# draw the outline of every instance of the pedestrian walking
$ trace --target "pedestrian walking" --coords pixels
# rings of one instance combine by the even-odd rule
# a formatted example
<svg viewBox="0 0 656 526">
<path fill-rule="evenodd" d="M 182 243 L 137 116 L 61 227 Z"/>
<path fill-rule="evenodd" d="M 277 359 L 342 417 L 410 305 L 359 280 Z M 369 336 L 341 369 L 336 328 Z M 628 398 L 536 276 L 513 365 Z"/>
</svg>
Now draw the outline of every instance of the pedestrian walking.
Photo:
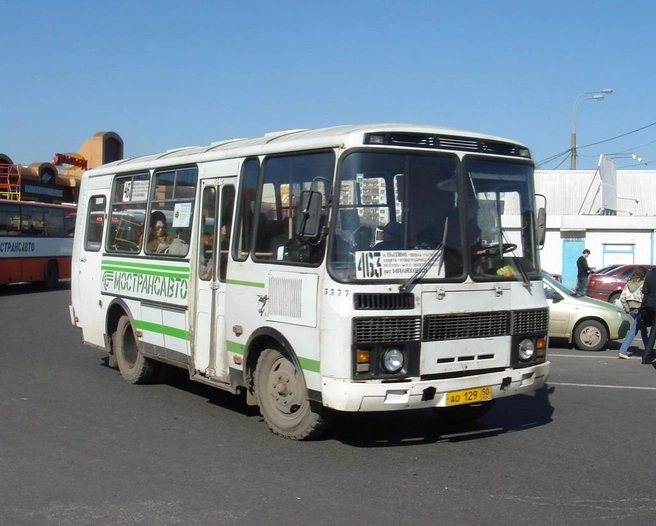
<svg viewBox="0 0 656 526">
<path fill-rule="evenodd" d="M 584 249 L 581 256 L 580 255 L 576 262 L 577 268 L 577 281 L 576 292 L 575 290 L 577 296 L 584 296 L 589 274 L 595 269 L 588 266 L 587 258 L 590 254 L 590 250 Z"/>
<path fill-rule="evenodd" d="M 642 323 L 638 314 L 643 298 L 643 294 L 642 290 L 646 274 L 646 269 L 640 265 L 634 270 L 623 289 L 620 296 L 620 302 L 625 312 L 632 318 L 633 322 L 618 352 L 618 358 L 625 359 L 629 358 L 628 350 L 636 335 L 639 329 L 645 349 L 648 341 L 648 333 L 647 329 Z"/>
<path fill-rule="evenodd" d="M 643 287 L 643 298 L 640 310 L 648 310 L 647 319 L 647 325 L 651 321 L 648 339 L 642 359 L 642 364 L 652 364 L 656 356 L 654 352 L 654 346 L 656 339 L 656 328 L 655 324 L 656 320 L 656 271 L 650 270 L 646 275 Z M 644 317 L 642 323 L 646 322 Z M 641 312 L 640 317 L 643 317 Z"/>
</svg>

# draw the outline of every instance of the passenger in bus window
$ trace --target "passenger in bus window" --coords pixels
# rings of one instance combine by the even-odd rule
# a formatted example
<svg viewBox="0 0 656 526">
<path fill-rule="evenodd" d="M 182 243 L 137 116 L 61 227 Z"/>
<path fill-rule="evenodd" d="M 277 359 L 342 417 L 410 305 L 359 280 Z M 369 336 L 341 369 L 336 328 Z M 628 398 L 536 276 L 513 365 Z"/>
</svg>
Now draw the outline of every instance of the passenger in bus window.
<svg viewBox="0 0 656 526">
<path fill-rule="evenodd" d="M 150 232 L 147 244 L 147 252 L 154 253 L 161 253 L 165 251 L 173 241 L 172 236 L 167 233 L 166 218 L 163 212 L 159 211 L 155 211 L 151 214 L 150 223 Z"/>
<path fill-rule="evenodd" d="M 176 238 L 172 240 L 171 244 L 165 249 L 165 252 L 170 255 L 178 255 L 183 256 L 187 255 L 189 248 L 189 243 L 190 235 L 189 228 L 177 228 L 176 230 L 177 234 Z"/>
<path fill-rule="evenodd" d="M 374 246 L 374 250 L 398 250 L 402 248 L 402 238 L 403 234 L 402 225 L 395 221 L 390 221 L 388 224 L 381 228 L 383 235 L 383 240 Z"/>
<path fill-rule="evenodd" d="M 32 216 L 29 221 L 28 226 L 26 230 L 26 234 L 34 236 L 40 235 L 43 233 L 43 229 L 41 225 L 39 225 L 39 221 L 36 216 Z"/>
</svg>

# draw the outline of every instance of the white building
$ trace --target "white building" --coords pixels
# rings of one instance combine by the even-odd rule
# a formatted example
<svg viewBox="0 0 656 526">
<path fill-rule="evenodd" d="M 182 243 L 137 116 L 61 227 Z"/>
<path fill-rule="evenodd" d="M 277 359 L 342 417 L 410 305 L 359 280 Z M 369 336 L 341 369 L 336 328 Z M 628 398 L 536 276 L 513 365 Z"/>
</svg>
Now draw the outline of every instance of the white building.
<svg viewBox="0 0 656 526">
<path fill-rule="evenodd" d="M 542 267 L 550 272 L 562 274 L 565 285 L 574 286 L 576 281 L 576 261 L 585 247 L 591 251 L 588 261 L 590 266 L 599 268 L 616 263 L 654 264 L 656 260 L 656 204 L 651 198 L 656 192 L 656 170 L 617 170 L 616 176 L 603 170 L 536 170 L 536 193 L 546 196 L 547 222 L 547 237 L 541 256 Z"/>
</svg>

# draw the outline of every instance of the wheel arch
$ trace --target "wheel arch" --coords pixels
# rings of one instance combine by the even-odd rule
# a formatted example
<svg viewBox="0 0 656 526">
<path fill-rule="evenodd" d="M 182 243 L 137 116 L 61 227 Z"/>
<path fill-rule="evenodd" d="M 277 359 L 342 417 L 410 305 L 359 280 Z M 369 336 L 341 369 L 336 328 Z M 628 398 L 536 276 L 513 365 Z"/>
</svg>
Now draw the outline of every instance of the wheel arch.
<svg viewBox="0 0 656 526">
<path fill-rule="evenodd" d="M 134 329 L 134 320 L 128 305 L 121 298 L 116 298 L 111 301 L 108 307 L 105 322 L 105 334 L 106 348 L 110 354 L 114 354 L 113 341 L 112 335 L 113 335 L 117 328 L 119 320 L 123 315 L 127 315 Z"/>
<path fill-rule="evenodd" d="M 275 348 L 291 361 L 295 368 L 303 374 L 304 381 L 307 389 L 307 381 L 305 381 L 305 374 L 302 368 L 299 360 L 289 341 L 276 329 L 269 327 L 261 327 L 252 333 L 246 344 L 244 352 L 244 366 L 243 371 L 244 377 L 244 381 L 250 394 L 253 394 L 254 382 L 254 373 L 257 363 L 259 357 L 264 350 L 268 348 Z"/>
<path fill-rule="evenodd" d="M 572 333 L 570 343 L 576 346 L 577 344 L 577 335 L 582 324 L 586 322 L 594 322 L 598 323 L 602 326 L 605 331 L 606 342 L 604 344 L 601 349 L 602 349 L 607 345 L 610 340 L 610 331 L 608 325 L 603 318 L 592 316 L 587 316 L 577 321 L 572 330 Z"/>
<path fill-rule="evenodd" d="M 600 323 L 606 331 L 608 337 L 610 334 L 609 326 L 603 318 L 592 316 L 586 316 L 576 321 L 575 325 L 573 326 L 571 338 L 572 342 L 574 339 L 574 335 L 582 324 L 587 321 L 594 321 Z"/>
</svg>

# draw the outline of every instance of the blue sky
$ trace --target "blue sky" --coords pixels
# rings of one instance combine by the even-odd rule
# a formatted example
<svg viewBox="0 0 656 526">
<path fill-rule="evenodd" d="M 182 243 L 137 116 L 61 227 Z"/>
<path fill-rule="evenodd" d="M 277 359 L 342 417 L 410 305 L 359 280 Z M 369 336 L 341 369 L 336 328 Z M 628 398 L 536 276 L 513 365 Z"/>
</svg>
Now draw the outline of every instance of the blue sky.
<svg viewBox="0 0 656 526">
<path fill-rule="evenodd" d="M 413 1 L 361 0 L 343 1 L 117 0 L 113 2 L 24 0 L 4 4 L 0 65 L 4 74 L 0 87 L 0 152 L 23 164 L 50 160 L 55 152 L 74 152 L 97 131 L 115 131 L 125 140 L 125 155 L 129 157 L 236 137 L 253 137 L 277 130 L 375 122 L 403 122 L 433 124 L 478 131 L 523 142 L 529 146 L 537 163 L 569 149 L 575 101 L 581 93 L 611 88 L 615 91 L 603 100 L 585 100 L 578 107 L 577 132 L 579 149 L 578 168 L 593 169 L 600 153 L 637 152 L 647 165 L 619 157 L 619 168 L 656 168 L 656 30 L 656 3 L 646 0 L 578 2 L 556 0 L 548 2 L 417 0 Z M 570 168 L 567 155 L 539 167 L 549 169 Z"/>
</svg>

